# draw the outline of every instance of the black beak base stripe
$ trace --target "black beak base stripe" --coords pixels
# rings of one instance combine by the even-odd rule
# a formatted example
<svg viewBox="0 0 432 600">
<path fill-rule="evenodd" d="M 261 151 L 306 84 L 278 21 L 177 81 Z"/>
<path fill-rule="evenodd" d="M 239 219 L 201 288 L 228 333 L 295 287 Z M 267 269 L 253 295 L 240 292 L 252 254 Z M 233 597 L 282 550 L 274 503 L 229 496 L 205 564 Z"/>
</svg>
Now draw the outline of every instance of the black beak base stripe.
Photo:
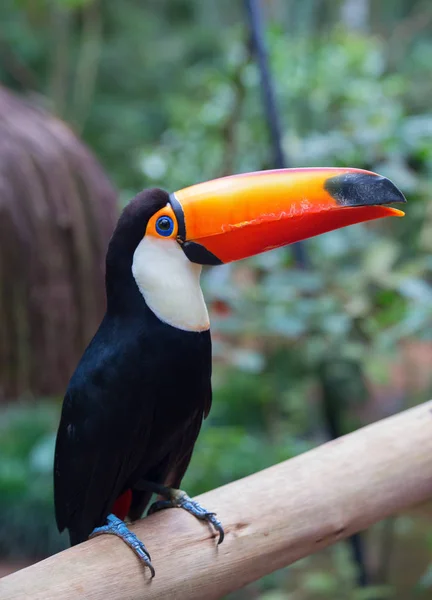
<svg viewBox="0 0 432 600">
<path fill-rule="evenodd" d="M 177 199 L 174 193 L 171 193 L 169 197 L 169 201 L 172 207 L 177 220 L 178 228 L 178 232 L 177 237 L 180 244 L 184 243 L 186 239 L 186 229 L 185 224 L 184 213 L 181 205 Z"/>
<path fill-rule="evenodd" d="M 193 262 L 204 265 L 217 265 L 222 264 L 222 261 L 216 256 L 200 244 L 193 241 L 186 241 L 186 231 L 184 213 L 181 205 L 174 193 L 170 193 L 169 200 L 176 217 L 178 225 L 178 231 L 177 240 L 181 246 L 185 254 L 191 262 Z"/>
<path fill-rule="evenodd" d="M 213 266 L 223 264 L 223 262 L 216 256 L 202 245 L 193 241 L 187 241 L 181 246 L 184 252 L 188 259 L 192 262 L 203 265 L 211 265 Z"/>
</svg>

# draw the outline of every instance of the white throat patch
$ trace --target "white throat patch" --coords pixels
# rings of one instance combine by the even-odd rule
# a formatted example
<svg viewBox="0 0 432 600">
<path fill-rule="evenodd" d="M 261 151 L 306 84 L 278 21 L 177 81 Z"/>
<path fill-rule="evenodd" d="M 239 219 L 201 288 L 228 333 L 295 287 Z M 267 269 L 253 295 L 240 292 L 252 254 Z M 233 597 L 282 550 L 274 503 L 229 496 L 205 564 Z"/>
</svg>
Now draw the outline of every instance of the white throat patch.
<svg viewBox="0 0 432 600">
<path fill-rule="evenodd" d="M 200 285 L 201 265 L 193 263 L 188 259 L 179 245 L 175 240 L 159 239 L 150 235 L 143 238 L 134 252 L 132 267 L 132 273 L 139 289 L 147 304 L 154 314 L 161 320 L 179 329 L 187 331 L 201 331 L 208 330 L 210 326 L 208 313 Z"/>
</svg>

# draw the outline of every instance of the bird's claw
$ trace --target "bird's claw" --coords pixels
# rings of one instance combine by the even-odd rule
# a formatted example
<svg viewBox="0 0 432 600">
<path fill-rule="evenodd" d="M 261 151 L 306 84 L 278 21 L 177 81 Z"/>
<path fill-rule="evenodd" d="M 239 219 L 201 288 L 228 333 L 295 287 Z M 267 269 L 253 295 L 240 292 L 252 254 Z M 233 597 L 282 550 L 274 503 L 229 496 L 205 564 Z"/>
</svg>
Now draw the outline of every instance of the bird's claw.
<svg viewBox="0 0 432 600">
<path fill-rule="evenodd" d="M 216 513 L 208 511 L 196 501 L 191 499 L 186 493 L 180 490 L 171 490 L 170 500 L 161 500 L 156 502 L 151 505 L 148 511 L 148 515 L 152 514 L 161 510 L 174 507 L 181 508 L 185 510 L 199 519 L 207 522 L 211 524 L 219 534 L 218 546 L 224 539 L 224 530 L 222 524 L 216 517 Z"/>
<path fill-rule="evenodd" d="M 104 534 L 110 534 L 118 536 L 131 548 L 138 557 L 150 570 L 152 578 L 155 576 L 155 571 L 151 561 L 150 555 L 143 542 L 141 542 L 135 534 L 129 530 L 125 523 L 114 515 L 110 514 L 107 518 L 107 524 L 103 526 L 95 528 L 88 538 L 92 538 Z"/>
</svg>

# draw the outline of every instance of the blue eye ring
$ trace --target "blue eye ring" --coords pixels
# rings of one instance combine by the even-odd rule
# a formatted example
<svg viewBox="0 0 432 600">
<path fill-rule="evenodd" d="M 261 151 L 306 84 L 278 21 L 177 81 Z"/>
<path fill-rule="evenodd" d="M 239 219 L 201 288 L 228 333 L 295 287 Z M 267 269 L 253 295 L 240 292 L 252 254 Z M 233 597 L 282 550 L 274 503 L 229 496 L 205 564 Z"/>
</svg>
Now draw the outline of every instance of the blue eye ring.
<svg viewBox="0 0 432 600">
<path fill-rule="evenodd" d="M 155 227 L 158 234 L 164 237 L 169 237 L 173 233 L 174 229 L 174 223 L 172 218 L 166 215 L 163 215 L 157 219 Z"/>
</svg>

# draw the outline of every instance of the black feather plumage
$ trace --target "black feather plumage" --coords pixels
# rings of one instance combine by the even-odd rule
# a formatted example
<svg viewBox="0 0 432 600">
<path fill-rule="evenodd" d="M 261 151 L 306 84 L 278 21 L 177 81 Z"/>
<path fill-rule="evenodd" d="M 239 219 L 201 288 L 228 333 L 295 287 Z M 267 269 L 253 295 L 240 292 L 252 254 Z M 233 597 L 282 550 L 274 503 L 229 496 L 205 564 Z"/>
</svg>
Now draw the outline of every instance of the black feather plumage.
<svg viewBox="0 0 432 600">
<path fill-rule="evenodd" d="M 188 332 L 177 329 L 159 320 L 147 306 L 132 275 L 133 253 L 144 235 L 148 219 L 168 203 L 168 194 L 160 190 L 147 190 L 136 197 L 124 210 L 110 242 L 106 266 L 107 312 L 98 330 L 85 352 L 70 382 L 65 398 L 56 442 L 54 474 L 56 519 L 60 530 L 69 529 L 72 545 L 85 540 L 94 528 L 103 524 L 115 501 L 126 490 L 131 488 L 133 496 L 130 517 L 136 518 L 142 515 L 151 495 L 133 487 L 142 479 L 178 486 L 187 468 L 203 418 L 209 412 L 211 401 L 211 346 L 210 331 Z"/>
</svg>

